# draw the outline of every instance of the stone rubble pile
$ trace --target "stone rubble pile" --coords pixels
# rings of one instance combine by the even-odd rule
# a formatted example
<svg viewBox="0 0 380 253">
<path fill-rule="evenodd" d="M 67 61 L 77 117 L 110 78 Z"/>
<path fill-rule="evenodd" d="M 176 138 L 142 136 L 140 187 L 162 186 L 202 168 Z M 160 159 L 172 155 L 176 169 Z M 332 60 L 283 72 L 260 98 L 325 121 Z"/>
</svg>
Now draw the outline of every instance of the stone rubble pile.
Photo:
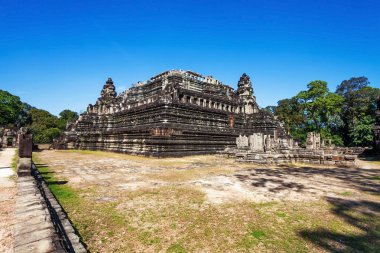
<svg viewBox="0 0 380 253">
<path fill-rule="evenodd" d="M 346 166 L 350 166 L 354 165 L 358 155 L 363 152 L 364 148 L 351 148 L 335 147 L 331 142 L 331 140 L 321 140 L 320 134 L 312 132 L 307 134 L 306 148 L 299 147 L 298 143 L 291 138 L 276 138 L 276 136 L 266 135 L 259 133 L 255 133 L 249 136 L 240 135 L 240 136 L 236 138 L 236 146 L 226 148 L 221 154 L 231 157 L 235 157 L 237 161 L 246 162 L 252 162 L 262 164 L 275 164 L 298 163 L 305 163 L 331 165 Z"/>
</svg>

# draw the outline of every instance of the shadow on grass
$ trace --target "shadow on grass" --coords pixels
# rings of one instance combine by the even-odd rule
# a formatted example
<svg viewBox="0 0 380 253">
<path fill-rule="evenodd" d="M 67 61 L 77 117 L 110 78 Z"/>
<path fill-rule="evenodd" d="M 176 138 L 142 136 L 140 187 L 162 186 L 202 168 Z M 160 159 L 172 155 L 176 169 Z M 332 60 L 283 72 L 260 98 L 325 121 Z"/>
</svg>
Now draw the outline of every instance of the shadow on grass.
<svg viewBox="0 0 380 253">
<path fill-rule="evenodd" d="M 342 181 L 348 187 L 376 195 L 379 195 L 380 191 L 380 182 L 376 179 L 379 174 L 379 169 L 346 168 L 337 168 L 333 167 L 323 168 L 319 168 L 306 166 L 302 167 L 294 167 L 282 166 L 280 167 L 272 168 L 254 169 L 248 172 L 239 172 L 234 175 L 237 178 L 242 182 L 250 184 L 255 187 L 268 189 L 271 192 L 279 192 L 290 189 L 299 192 L 314 188 L 313 181 L 320 184 L 326 184 L 326 188 L 330 186 L 330 182 L 323 182 L 320 177 L 316 178 L 313 176 L 323 176 L 327 178 L 337 179 Z M 308 183 L 306 184 L 299 183 L 298 179 L 307 179 Z"/>
<path fill-rule="evenodd" d="M 37 169 L 39 173 L 43 178 L 45 182 L 59 203 L 62 207 L 62 211 L 66 216 L 70 222 L 76 234 L 79 238 L 82 244 L 87 250 L 87 252 L 91 252 L 87 249 L 87 245 L 84 241 L 83 237 L 67 213 L 64 208 L 66 208 L 62 204 L 63 199 L 64 201 L 73 202 L 80 201 L 77 196 L 74 190 L 67 184 L 69 182 L 66 180 L 59 180 L 54 177 L 54 171 L 50 170 L 50 168 L 47 164 L 41 163 L 35 163 Z M 67 233 L 65 229 L 63 229 L 63 233 Z M 73 251 L 67 251 L 70 252 L 75 252 Z"/>
<path fill-rule="evenodd" d="M 359 159 L 364 161 L 375 162 L 380 162 L 380 156 L 359 156 Z"/>
<path fill-rule="evenodd" d="M 367 201 L 359 201 L 336 198 L 325 198 L 331 205 L 331 212 L 338 217 L 342 219 L 347 223 L 361 230 L 361 235 L 347 234 L 337 231 L 331 231 L 324 228 L 317 229 L 303 230 L 299 232 L 300 236 L 318 246 L 330 252 L 380 252 L 380 204 L 375 202 Z"/>
<path fill-rule="evenodd" d="M 35 163 L 35 165 L 39 168 L 46 168 L 49 166 L 47 164 L 41 163 Z"/>
<path fill-rule="evenodd" d="M 63 185 L 68 183 L 68 181 L 66 180 L 58 180 L 54 181 L 51 181 L 47 182 L 47 185 Z"/>
</svg>

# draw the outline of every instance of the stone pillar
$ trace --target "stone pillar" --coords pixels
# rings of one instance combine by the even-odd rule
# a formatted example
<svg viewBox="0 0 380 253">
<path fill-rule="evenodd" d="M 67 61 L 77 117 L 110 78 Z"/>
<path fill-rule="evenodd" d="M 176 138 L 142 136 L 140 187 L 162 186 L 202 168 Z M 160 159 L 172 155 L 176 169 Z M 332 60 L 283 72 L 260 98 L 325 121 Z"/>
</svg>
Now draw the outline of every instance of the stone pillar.
<svg viewBox="0 0 380 253">
<path fill-rule="evenodd" d="M 311 150 L 315 149 L 315 143 L 314 132 L 308 132 L 306 142 L 306 149 Z"/>
<path fill-rule="evenodd" d="M 321 138 L 319 133 L 315 133 L 315 149 L 320 149 L 321 143 Z"/>
<path fill-rule="evenodd" d="M 272 146 L 271 143 L 271 139 L 270 135 L 266 135 L 265 140 L 265 151 L 267 151 L 271 150 Z"/>
<path fill-rule="evenodd" d="M 17 168 L 17 173 L 19 177 L 23 176 L 27 176 L 31 175 L 32 150 L 33 145 L 32 142 L 32 135 L 30 134 L 24 133 L 20 133 L 18 136 L 19 146 L 19 150 L 18 154 L 19 158 Z"/>
<path fill-rule="evenodd" d="M 238 148 L 243 148 L 248 147 L 248 137 L 239 135 L 240 136 L 236 138 L 237 149 Z"/>
<path fill-rule="evenodd" d="M 251 151 L 256 151 L 260 152 L 264 151 L 264 147 L 263 134 L 261 133 L 254 133 L 253 135 L 249 136 L 249 143 Z"/>
<path fill-rule="evenodd" d="M 294 140 L 291 138 L 289 138 L 288 143 L 290 148 L 293 148 L 294 144 Z"/>
</svg>

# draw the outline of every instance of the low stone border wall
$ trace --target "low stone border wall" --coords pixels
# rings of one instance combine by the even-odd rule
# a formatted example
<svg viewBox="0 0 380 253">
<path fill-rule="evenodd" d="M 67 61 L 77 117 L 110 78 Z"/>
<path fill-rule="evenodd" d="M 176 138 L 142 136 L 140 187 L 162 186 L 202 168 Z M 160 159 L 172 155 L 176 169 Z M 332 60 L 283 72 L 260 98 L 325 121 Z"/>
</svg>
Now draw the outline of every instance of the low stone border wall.
<svg viewBox="0 0 380 253">
<path fill-rule="evenodd" d="M 17 180 L 17 193 L 15 213 L 15 233 L 14 253 L 34 252 L 38 253 L 49 252 L 78 252 L 83 253 L 87 251 L 80 241 L 65 212 L 49 189 L 45 182 L 32 162 L 30 174 L 21 176 Z"/>
</svg>

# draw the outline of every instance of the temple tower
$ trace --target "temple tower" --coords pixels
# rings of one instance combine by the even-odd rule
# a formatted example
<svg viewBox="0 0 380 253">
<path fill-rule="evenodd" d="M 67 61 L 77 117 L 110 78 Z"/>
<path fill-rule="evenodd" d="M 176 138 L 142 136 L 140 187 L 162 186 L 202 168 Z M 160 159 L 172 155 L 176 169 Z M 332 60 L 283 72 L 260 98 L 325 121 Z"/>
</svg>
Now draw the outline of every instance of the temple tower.
<svg viewBox="0 0 380 253">
<path fill-rule="evenodd" d="M 117 96 L 117 94 L 115 90 L 115 87 L 111 78 L 108 78 L 105 85 L 104 84 L 103 88 L 101 92 L 101 96 L 102 97 L 98 98 L 104 102 L 106 102 L 113 99 Z"/>
<path fill-rule="evenodd" d="M 243 103 L 243 112 L 247 114 L 251 114 L 256 113 L 259 111 L 256 103 L 256 99 L 254 95 L 254 91 L 253 90 L 251 81 L 249 76 L 245 73 L 243 73 L 238 83 L 237 95 L 242 99 Z"/>
</svg>

